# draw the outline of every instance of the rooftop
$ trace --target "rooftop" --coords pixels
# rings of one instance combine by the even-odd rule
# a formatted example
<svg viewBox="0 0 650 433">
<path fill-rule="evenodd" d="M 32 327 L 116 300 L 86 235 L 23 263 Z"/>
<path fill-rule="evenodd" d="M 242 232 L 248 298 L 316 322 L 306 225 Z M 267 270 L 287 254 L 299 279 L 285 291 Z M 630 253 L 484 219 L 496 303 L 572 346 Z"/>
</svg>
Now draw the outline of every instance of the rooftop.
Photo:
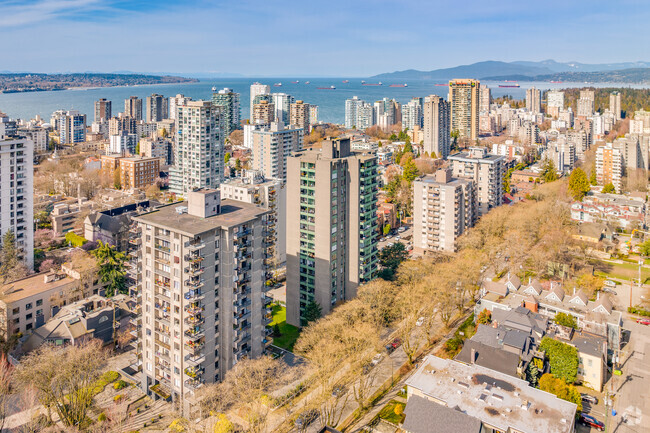
<svg viewBox="0 0 650 433">
<path fill-rule="evenodd" d="M 185 201 L 161 207 L 151 212 L 134 217 L 133 220 L 182 233 L 188 236 L 195 236 L 205 232 L 219 228 L 224 228 L 233 227 L 253 220 L 265 214 L 269 213 L 269 211 L 251 204 L 229 199 L 221 199 L 221 213 L 211 217 L 203 218 L 185 213 L 180 213 L 177 208 L 187 208 L 189 202 Z"/>
<path fill-rule="evenodd" d="M 462 412 L 502 431 L 514 430 L 525 433 L 568 433 L 573 431 L 575 413 L 577 408 L 575 404 L 560 399 L 552 394 L 530 387 L 526 381 L 474 364 L 467 365 L 453 360 L 448 360 L 428 355 L 415 373 L 406 382 L 409 388 L 409 399 L 411 394 L 410 388 L 420 390 L 424 395 L 449 408 L 458 408 Z"/>
<path fill-rule="evenodd" d="M 69 285 L 76 284 L 76 280 L 70 277 L 59 274 L 37 274 L 0 286 L 0 298 L 6 305 L 33 296 L 53 290 L 67 288 Z M 46 283 L 46 277 L 52 278 L 52 281 Z"/>
<path fill-rule="evenodd" d="M 462 411 L 441 405 L 421 397 L 414 395 L 408 399 L 405 411 L 406 417 L 402 428 L 409 433 L 479 433 L 481 430 L 481 421 L 462 412 Z"/>
</svg>

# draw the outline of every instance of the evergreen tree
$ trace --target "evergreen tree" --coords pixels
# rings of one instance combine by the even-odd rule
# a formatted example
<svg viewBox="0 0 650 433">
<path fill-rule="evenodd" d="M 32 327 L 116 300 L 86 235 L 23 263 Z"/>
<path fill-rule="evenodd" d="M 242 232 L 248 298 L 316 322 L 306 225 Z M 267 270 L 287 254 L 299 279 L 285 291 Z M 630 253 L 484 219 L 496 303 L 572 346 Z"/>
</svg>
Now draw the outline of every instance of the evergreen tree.
<svg viewBox="0 0 650 433">
<path fill-rule="evenodd" d="M 544 182 L 549 183 L 557 180 L 558 178 L 555 165 L 553 161 L 549 159 L 547 159 L 544 165 L 544 171 L 542 175 Z"/>
<path fill-rule="evenodd" d="M 126 257 L 123 253 L 119 252 L 113 245 L 99 241 L 99 247 L 92 252 L 96 259 L 99 267 L 98 274 L 102 283 L 107 283 L 105 287 L 106 297 L 111 297 L 118 294 L 127 292 L 126 281 L 126 271 L 125 267 Z"/>
<path fill-rule="evenodd" d="M 139 140 L 137 144 L 136 143 L 135 151 L 135 155 L 140 155 L 140 145 Z"/>
<path fill-rule="evenodd" d="M 609 183 L 605 185 L 604 186 L 602 190 L 603 193 L 616 193 L 616 189 L 612 182 Z"/>
<path fill-rule="evenodd" d="M 18 256 L 19 250 L 16 245 L 15 236 L 12 230 L 8 230 L 3 237 L 2 242 L 2 247 L 0 251 L 0 282 L 3 283 L 19 279 L 27 275 L 28 270 L 27 269 Z"/>
<path fill-rule="evenodd" d="M 315 321 L 322 317 L 322 309 L 320 305 L 315 301 L 311 300 L 307 305 L 305 309 L 305 312 L 303 316 L 304 322 L 309 323 Z"/>
<path fill-rule="evenodd" d="M 596 184 L 597 186 L 597 177 L 595 169 L 592 168 L 590 175 L 590 184 L 595 186 Z"/>
<path fill-rule="evenodd" d="M 417 178 L 419 174 L 419 169 L 418 171 L 417 167 L 412 159 L 410 159 L 404 164 L 403 171 L 403 179 L 410 183 L 416 178 Z"/>
<path fill-rule="evenodd" d="M 573 170 L 569 178 L 569 188 L 572 194 L 574 199 L 578 201 L 582 200 L 584 196 L 588 193 L 590 189 L 590 185 L 585 172 L 579 167 Z"/>
</svg>

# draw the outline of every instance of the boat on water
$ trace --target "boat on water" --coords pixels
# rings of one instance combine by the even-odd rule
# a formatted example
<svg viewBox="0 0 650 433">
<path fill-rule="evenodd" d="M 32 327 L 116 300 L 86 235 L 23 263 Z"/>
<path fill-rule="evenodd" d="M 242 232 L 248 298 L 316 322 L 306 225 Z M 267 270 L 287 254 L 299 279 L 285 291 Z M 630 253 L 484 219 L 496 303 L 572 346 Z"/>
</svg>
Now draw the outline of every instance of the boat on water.
<svg viewBox="0 0 650 433">
<path fill-rule="evenodd" d="M 448 86 L 448 84 L 446 83 L 437 83 L 433 85 L 437 86 Z"/>
<path fill-rule="evenodd" d="M 520 85 L 518 84 L 503 84 L 498 86 L 500 88 L 520 88 Z"/>
<path fill-rule="evenodd" d="M 383 84 L 382 82 L 374 83 L 368 83 L 362 82 L 362 85 L 365 86 L 382 86 Z"/>
<path fill-rule="evenodd" d="M 518 82 L 515 80 L 504 80 L 504 82 L 514 83 Z"/>
<path fill-rule="evenodd" d="M 367 81 L 363 80 L 362 79 L 361 84 L 365 84 L 366 82 Z"/>
<path fill-rule="evenodd" d="M 557 83 L 555 84 L 559 83 L 563 83 L 563 81 L 559 81 L 553 80 L 549 82 L 552 83 Z"/>
<path fill-rule="evenodd" d="M 281 87 L 282 85 L 282 83 L 276 83 L 275 82 L 274 87 Z"/>
<path fill-rule="evenodd" d="M 325 87 L 318 87 L 315 89 L 326 90 L 332 90 L 336 89 L 336 87 L 332 85 L 333 86 Z"/>
<path fill-rule="evenodd" d="M 293 84 L 298 84 L 299 82 L 299 80 L 295 80 L 297 81 L 292 81 Z"/>
<path fill-rule="evenodd" d="M 348 84 L 349 82 L 349 80 L 343 80 L 342 83 L 344 84 Z"/>
<path fill-rule="evenodd" d="M 310 84 L 310 81 L 307 81 L 303 84 Z"/>
<path fill-rule="evenodd" d="M 397 87 L 399 88 L 408 87 L 408 84 L 404 83 L 405 84 L 392 84 L 388 86 L 390 87 Z"/>
</svg>

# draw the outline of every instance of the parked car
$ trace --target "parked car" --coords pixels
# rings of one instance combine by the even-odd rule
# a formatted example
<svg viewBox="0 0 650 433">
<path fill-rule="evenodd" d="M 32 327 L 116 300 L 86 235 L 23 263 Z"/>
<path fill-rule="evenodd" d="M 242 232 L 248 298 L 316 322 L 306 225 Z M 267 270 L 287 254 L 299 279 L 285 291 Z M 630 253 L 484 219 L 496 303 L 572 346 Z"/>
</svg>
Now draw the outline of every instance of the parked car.
<svg viewBox="0 0 650 433">
<path fill-rule="evenodd" d="M 616 287 L 616 282 L 608 279 L 604 283 L 605 286 L 610 287 Z"/>
<path fill-rule="evenodd" d="M 379 242 L 385 242 L 387 239 L 384 237 L 383 237 L 379 239 Z"/>
<path fill-rule="evenodd" d="M 397 241 L 398 241 L 402 238 L 398 235 L 393 238 Z"/>
<path fill-rule="evenodd" d="M 405 227 L 402 227 L 398 228 L 398 233 L 401 233 L 407 230 L 406 229 Z"/>
<path fill-rule="evenodd" d="M 386 244 L 386 247 L 392 247 L 394 244 L 392 242 L 388 242 L 390 243 Z"/>
<path fill-rule="evenodd" d="M 639 324 L 646 325 L 646 326 L 650 325 L 650 319 L 638 319 L 637 322 Z"/>
<path fill-rule="evenodd" d="M 411 251 L 413 250 L 413 246 L 410 244 L 408 244 L 406 248 L 407 251 Z"/>
<path fill-rule="evenodd" d="M 372 358 L 371 364 L 374 366 L 378 364 L 381 360 L 383 358 L 383 354 L 379 353 Z"/>
<path fill-rule="evenodd" d="M 417 321 L 416 322 L 416 326 L 422 326 L 422 325 L 424 322 L 425 318 L 423 317 L 419 317 Z"/>
<path fill-rule="evenodd" d="M 600 431 L 605 431 L 605 426 L 603 422 L 597 420 L 597 419 L 590 415 L 583 413 L 581 413 L 579 421 L 582 425 L 588 426 L 596 429 Z"/>
<path fill-rule="evenodd" d="M 401 344 L 401 339 L 397 338 L 395 338 L 391 343 L 386 346 L 386 349 L 389 354 L 395 351 Z"/>
<path fill-rule="evenodd" d="M 305 428 L 315 421 L 319 416 L 319 411 L 315 409 L 310 410 L 306 411 L 301 414 L 295 419 L 294 424 L 299 429 Z"/>
<path fill-rule="evenodd" d="M 587 402 L 591 404 L 598 404 L 598 399 L 594 396 L 592 396 L 588 394 L 581 394 L 581 397 L 582 401 Z"/>
<path fill-rule="evenodd" d="M 612 295 L 617 295 L 617 292 L 608 287 L 605 287 L 601 290 L 604 292 L 614 294 Z"/>
</svg>

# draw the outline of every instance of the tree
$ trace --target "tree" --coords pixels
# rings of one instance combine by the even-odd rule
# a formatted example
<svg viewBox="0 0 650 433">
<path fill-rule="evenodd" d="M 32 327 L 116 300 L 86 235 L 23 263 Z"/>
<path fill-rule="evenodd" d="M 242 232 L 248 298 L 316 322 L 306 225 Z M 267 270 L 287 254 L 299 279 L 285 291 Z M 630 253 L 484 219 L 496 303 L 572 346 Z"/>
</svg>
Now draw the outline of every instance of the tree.
<svg viewBox="0 0 650 433">
<path fill-rule="evenodd" d="M 40 272 L 46 272 L 50 271 L 56 267 L 56 262 L 52 259 L 46 259 L 40 263 L 38 270 Z"/>
<path fill-rule="evenodd" d="M 322 308 L 318 303 L 312 300 L 307 303 L 305 308 L 305 312 L 303 316 L 305 324 L 318 320 L 322 315 Z"/>
<path fill-rule="evenodd" d="M 389 247 L 385 247 L 379 254 L 379 262 L 383 269 L 380 273 L 380 277 L 386 280 L 392 280 L 397 270 L 398 266 L 408 258 L 408 253 L 403 243 L 398 242 Z"/>
<path fill-rule="evenodd" d="M 242 168 L 241 160 L 238 157 L 235 161 L 235 170 L 240 171 Z"/>
<path fill-rule="evenodd" d="M 555 340 L 549 337 L 544 337 L 540 345 L 540 350 L 545 351 L 548 358 L 552 374 L 556 377 L 570 384 L 575 382 L 577 374 L 579 360 L 577 350 L 574 346 Z"/>
<path fill-rule="evenodd" d="M 490 323 L 491 323 L 491 311 L 484 309 L 479 314 L 477 318 L 476 323 L 477 325 L 482 324 L 486 325 Z"/>
<path fill-rule="evenodd" d="M 229 137 L 229 141 L 231 145 L 235 147 L 239 147 L 243 145 L 243 131 L 242 129 L 239 129 L 232 131 Z"/>
<path fill-rule="evenodd" d="M 403 179 L 407 181 L 409 184 L 413 182 L 419 175 L 419 171 L 412 159 L 408 161 L 407 161 L 405 165 L 403 167 Z"/>
<path fill-rule="evenodd" d="M 160 188 L 157 184 L 152 184 L 147 187 L 145 191 L 145 195 L 148 199 L 152 200 L 156 200 L 160 198 L 161 192 Z"/>
<path fill-rule="evenodd" d="M 544 170 L 542 174 L 542 178 L 543 178 L 545 183 L 550 183 L 556 181 L 558 178 L 555 165 L 553 161 L 551 159 L 547 159 L 545 163 L 544 164 Z"/>
<path fill-rule="evenodd" d="M 386 236 L 390 232 L 391 228 L 390 224 L 385 224 L 383 228 L 383 235 Z"/>
<path fill-rule="evenodd" d="M 140 155 L 140 142 L 138 141 L 135 148 L 135 155 Z"/>
<path fill-rule="evenodd" d="M 603 186 L 602 192 L 605 193 L 616 193 L 616 189 L 612 182 L 609 183 Z"/>
<path fill-rule="evenodd" d="M 99 268 L 98 273 L 101 283 L 105 283 L 105 292 L 107 297 L 111 297 L 117 294 L 127 292 L 126 283 L 126 272 L 125 268 L 126 256 L 122 253 L 117 251 L 115 247 L 109 244 L 99 241 L 99 247 L 91 253 L 95 256 Z"/>
<path fill-rule="evenodd" d="M 572 315 L 566 313 L 560 312 L 558 313 L 557 313 L 554 319 L 554 322 L 559 325 L 569 327 L 575 329 L 578 327 L 576 318 Z"/>
<path fill-rule="evenodd" d="M 163 128 L 161 132 L 161 137 L 166 138 L 168 135 L 168 130 L 167 132 L 166 128 Z"/>
<path fill-rule="evenodd" d="M 591 169 L 590 178 L 590 184 L 594 186 L 597 185 L 597 177 L 596 172 L 594 168 Z"/>
<path fill-rule="evenodd" d="M 113 185 L 114 189 L 118 189 L 118 190 L 122 188 L 121 182 L 120 171 L 117 167 L 113 172 Z"/>
<path fill-rule="evenodd" d="M 106 356 L 99 340 L 92 340 L 81 345 L 56 346 L 50 345 L 44 345 L 22 358 L 20 364 L 15 371 L 17 382 L 27 389 L 31 388 L 36 391 L 40 403 L 48 409 L 48 414 L 51 421 L 51 410 L 54 409 L 61 421 L 67 426 L 83 426 L 87 421 L 87 412 L 92 404 L 95 393 L 96 384 L 100 376 L 102 366 Z"/>
<path fill-rule="evenodd" d="M 573 198 L 577 201 L 581 201 L 584 196 L 588 193 L 590 189 L 590 185 L 586 175 L 584 171 L 579 167 L 573 170 L 569 178 L 569 190 L 571 191 Z"/>
<path fill-rule="evenodd" d="M 17 280 L 24 277 L 28 274 L 28 270 L 22 261 L 19 257 L 19 248 L 16 246 L 15 237 L 13 232 L 10 228 L 3 237 L 2 247 L 0 251 L 0 282 L 4 283 Z"/>
<path fill-rule="evenodd" d="M 227 165 L 229 161 L 230 160 L 232 155 L 230 154 L 232 153 L 228 152 L 225 154 L 224 161 Z"/>
<path fill-rule="evenodd" d="M 578 413 L 582 412 L 582 402 L 581 395 L 575 386 L 568 384 L 553 374 L 548 373 L 543 375 L 539 381 L 539 389 L 555 395 L 559 398 L 576 404 Z"/>
</svg>

